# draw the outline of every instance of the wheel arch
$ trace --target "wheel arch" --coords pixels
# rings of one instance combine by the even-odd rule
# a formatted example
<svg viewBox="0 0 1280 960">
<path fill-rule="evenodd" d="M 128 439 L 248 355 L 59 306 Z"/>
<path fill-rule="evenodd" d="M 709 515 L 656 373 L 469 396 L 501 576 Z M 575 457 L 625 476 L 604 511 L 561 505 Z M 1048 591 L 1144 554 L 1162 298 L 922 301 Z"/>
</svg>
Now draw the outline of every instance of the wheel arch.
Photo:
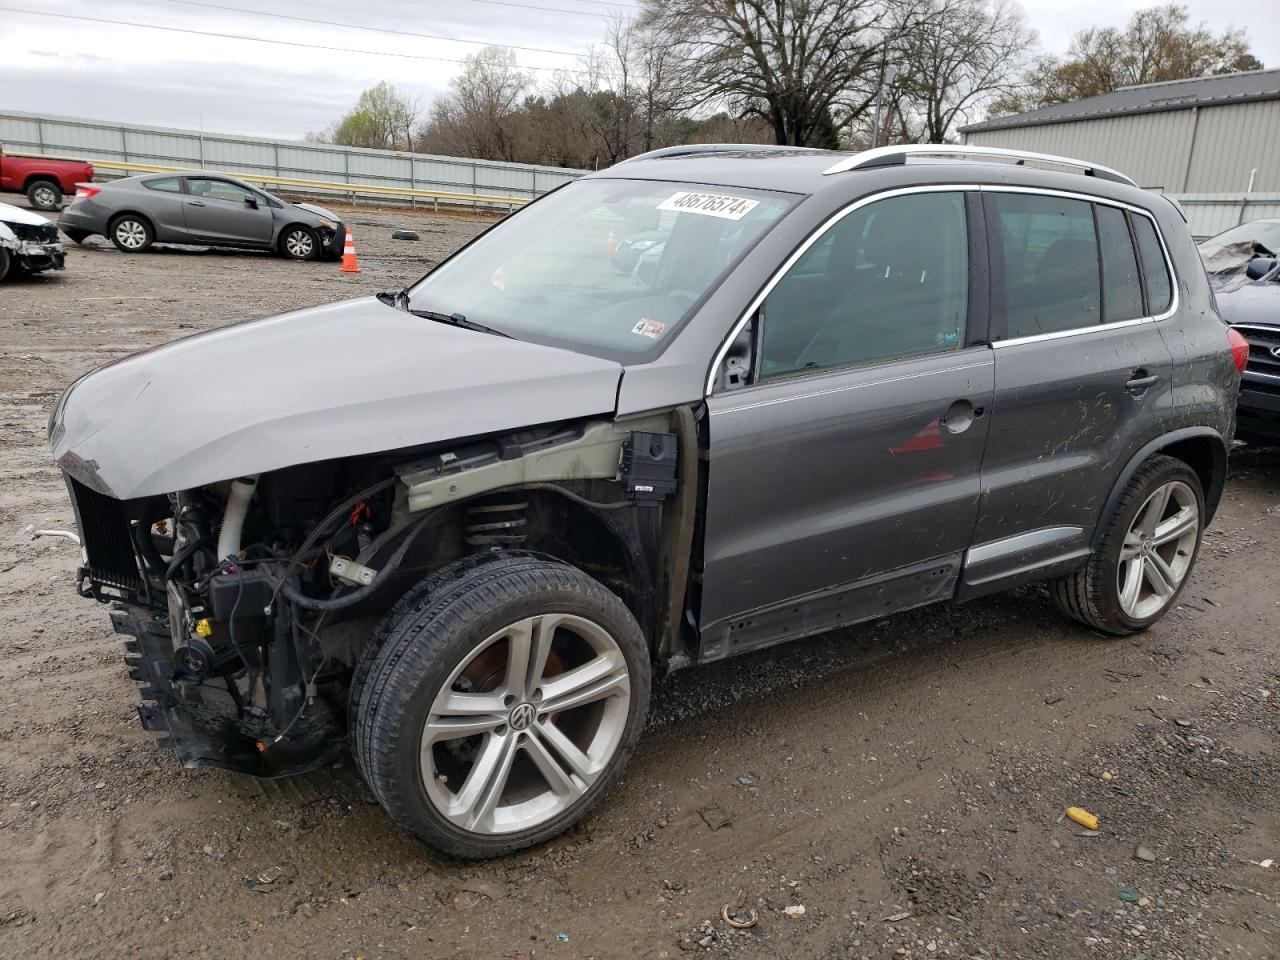
<svg viewBox="0 0 1280 960">
<path fill-rule="evenodd" d="M 23 181 L 21 191 L 25 193 L 28 190 L 36 183 L 41 182 L 47 182 L 57 187 L 60 192 L 66 193 L 61 181 L 55 174 L 47 172 L 32 172 L 27 175 Z"/>
<path fill-rule="evenodd" d="M 127 208 L 115 212 L 111 214 L 107 221 L 107 228 L 108 232 L 114 229 L 115 223 L 123 217 L 127 216 L 131 216 L 144 221 L 151 230 L 154 238 L 156 230 L 154 221 L 147 215 L 138 210 Z"/>
<path fill-rule="evenodd" d="M 289 220 L 279 227 L 275 235 L 273 245 L 278 252 L 283 252 L 283 245 L 284 239 L 288 231 L 297 227 L 301 227 L 310 231 L 315 237 L 318 243 L 320 240 L 319 232 L 316 227 L 299 220 Z"/>
<path fill-rule="evenodd" d="M 1113 510 L 1133 475 L 1153 455 L 1162 454 L 1176 458 L 1190 466 L 1200 480 L 1205 499 L 1206 525 L 1211 521 L 1221 500 L 1227 473 L 1227 443 L 1220 433 L 1209 426 L 1182 428 L 1156 438 L 1145 445 L 1131 458 L 1118 476 L 1098 518 L 1091 538 L 1092 546 L 1097 549 L 1105 527 L 1101 520 Z"/>
</svg>

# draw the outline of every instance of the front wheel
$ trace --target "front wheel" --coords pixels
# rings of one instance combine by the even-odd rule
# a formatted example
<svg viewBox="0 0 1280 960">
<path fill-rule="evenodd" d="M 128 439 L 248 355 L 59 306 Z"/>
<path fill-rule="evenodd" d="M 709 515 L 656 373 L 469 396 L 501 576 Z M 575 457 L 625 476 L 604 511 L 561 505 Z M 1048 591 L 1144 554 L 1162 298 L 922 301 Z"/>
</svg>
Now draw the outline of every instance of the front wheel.
<svg viewBox="0 0 1280 960">
<path fill-rule="evenodd" d="M 352 734 L 357 760 L 376 796 L 402 827 L 443 852 L 470 858 L 499 856 L 540 842 L 565 830 L 592 809 L 620 774 L 638 741 L 648 704 L 650 668 L 647 646 L 634 617 L 616 595 L 575 567 L 526 556 L 501 556 L 479 563 L 462 563 L 419 602 L 393 610 L 383 641 L 364 677 Z"/>
<path fill-rule="evenodd" d="M 62 207 L 63 193 L 59 185 L 51 181 L 42 181 L 32 182 L 27 191 L 28 200 L 33 209 L 48 211 L 57 211 Z"/>
<path fill-rule="evenodd" d="M 284 256 L 290 259 L 308 261 L 315 260 L 319 254 L 320 244 L 317 234 L 312 230 L 304 226 L 295 226 L 287 229 L 280 238 L 280 249 Z"/>
<path fill-rule="evenodd" d="M 1095 628 L 1117 636 L 1142 631 L 1158 620 L 1175 604 L 1195 564 L 1203 532 L 1205 511 L 1203 492 L 1199 477 L 1185 462 L 1159 454 L 1142 465 L 1131 478 L 1111 515 L 1105 519 L 1101 544 L 1084 567 L 1051 583 L 1051 592 L 1058 606 L 1068 615 Z"/>
</svg>

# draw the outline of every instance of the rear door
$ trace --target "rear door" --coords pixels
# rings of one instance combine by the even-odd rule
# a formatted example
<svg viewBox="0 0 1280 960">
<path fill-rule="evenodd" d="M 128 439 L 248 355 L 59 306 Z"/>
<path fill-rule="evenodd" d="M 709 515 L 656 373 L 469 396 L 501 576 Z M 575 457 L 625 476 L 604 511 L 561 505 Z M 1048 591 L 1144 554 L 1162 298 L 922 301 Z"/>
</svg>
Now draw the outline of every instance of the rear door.
<svg viewBox="0 0 1280 960">
<path fill-rule="evenodd" d="M 1144 288 L 1133 232 L 1155 227 L 1143 211 L 1090 197 L 1014 188 L 983 188 L 992 270 L 991 300 L 996 390 L 982 479 L 983 497 L 973 545 L 966 564 L 965 592 L 1003 587 L 1047 563 L 1067 567 L 1087 553 L 1092 530 L 1119 471 L 1146 441 L 1158 435 L 1172 412 L 1172 361 L 1155 318 L 1168 315 L 1174 307 L 1166 260 Z"/>
<path fill-rule="evenodd" d="M 273 219 L 269 205 L 264 196 L 244 186 L 220 178 L 188 177 L 186 181 L 188 195 L 185 202 L 185 219 L 187 231 L 194 240 L 209 242 L 226 242 L 266 246 L 270 244 L 273 233 Z"/>
<path fill-rule="evenodd" d="M 708 403 L 709 458 L 700 624 L 705 658 L 711 658 L 949 596 L 977 517 L 980 469 L 993 387 L 993 359 L 986 341 L 985 256 L 966 226 L 981 214 L 977 196 L 952 188 L 908 191 L 854 204 L 812 237 L 770 285 L 750 317 L 756 344 L 749 372 L 731 349 Z"/>
</svg>

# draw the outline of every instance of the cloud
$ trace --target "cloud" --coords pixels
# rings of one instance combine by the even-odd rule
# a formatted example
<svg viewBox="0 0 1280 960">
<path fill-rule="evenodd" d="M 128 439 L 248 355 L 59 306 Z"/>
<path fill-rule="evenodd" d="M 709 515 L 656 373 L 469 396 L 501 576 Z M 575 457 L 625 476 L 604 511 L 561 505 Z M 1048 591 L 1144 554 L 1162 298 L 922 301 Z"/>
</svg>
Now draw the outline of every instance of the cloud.
<svg viewBox="0 0 1280 960">
<path fill-rule="evenodd" d="M 455 61 L 480 49 L 479 45 L 290 21 L 166 0 L 114 0 L 109 6 L 85 0 L 50 0 L 29 10 L 135 22 L 161 27 L 239 34 L 271 40 L 359 49 L 369 53 L 347 53 L 6 12 L 0 15 L 0 91 L 5 92 L 0 107 L 50 114 L 287 138 L 323 129 L 352 105 L 360 92 L 384 79 L 427 106 L 460 68 Z M 387 0 L 290 0 L 270 5 L 270 12 L 473 40 L 581 52 L 601 40 L 610 8 L 578 0 L 510 0 L 517 4 L 582 9 L 580 16 L 461 0 L 444 5 L 409 6 Z M 1122 25 L 1134 11 L 1156 0 L 1061 2 L 1057 0 L 1023 0 L 1028 17 L 1046 51 L 1062 51 L 1075 31 L 1090 25 Z M 1246 26 L 1255 51 L 1265 63 L 1280 67 L 1280 17 L 1255 18 Z M 552 69 L 578 66 L 572 56 L 521 51 L 517 59 L 525 68 L 544 68 L 535 76 L 550 79 Z M 1215 31 L 1227 27 L 1216 0 L 1189 0 L 1193 21 L 1206 20 Z M 207 0 L 218 5 L 251 8 L 255 0 Z M 617 10 L 635 9 L 638 0 L 619 0 Z M 59 48 L 49 51 L 52 30 Z"/>
</svg>

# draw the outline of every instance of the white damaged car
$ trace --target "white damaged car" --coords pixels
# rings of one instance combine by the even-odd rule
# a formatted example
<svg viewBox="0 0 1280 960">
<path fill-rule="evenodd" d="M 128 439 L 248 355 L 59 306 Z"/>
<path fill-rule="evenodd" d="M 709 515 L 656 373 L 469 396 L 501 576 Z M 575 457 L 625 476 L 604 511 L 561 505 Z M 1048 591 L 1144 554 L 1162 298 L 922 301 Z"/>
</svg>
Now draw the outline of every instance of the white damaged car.
<svg viewBox="0 0 1280 960">
<path fill-rule="evenodd" d="M 0 203 L 0 282 L 16 274 L 63 269 L 65 256 L 56 226 L 38 214 L 11 205 Z"/>
</svg>

